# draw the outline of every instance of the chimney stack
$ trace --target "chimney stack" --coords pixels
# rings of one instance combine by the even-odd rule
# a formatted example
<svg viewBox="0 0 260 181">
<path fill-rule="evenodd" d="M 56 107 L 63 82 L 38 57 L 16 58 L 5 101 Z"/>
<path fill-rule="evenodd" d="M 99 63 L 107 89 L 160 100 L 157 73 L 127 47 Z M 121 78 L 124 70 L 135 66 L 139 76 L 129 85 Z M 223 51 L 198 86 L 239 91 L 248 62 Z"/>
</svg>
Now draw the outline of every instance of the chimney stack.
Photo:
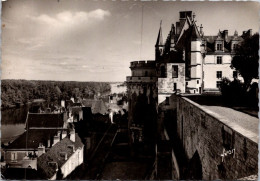
<svg viewBox="0 0 260 181">
<path fill-rule="evenodd" d="M 45 146 L 41 143 L 39 143 L 38 152 L 38 157 L 45 153 Z"/>
<path fill-rule="evenodd" d="M 61 107 L 64 107 L 65 109 L 65 101 L 63 100 L 61 100 Z"/>
<path fill-rule="evenodd" d="M 60 141 L 60 137 L 56 135 L 55 135 L 53 139 L 53 145 L 51 146 L 53 146 Z"/>
<path fill-rule="evenodd" d="M 67 132 L 64 130 L 63 130 L 61 135 L 61 139 L 63 139 L 67 136 Z"/>
<path fill-rule="evenodd" d="M 75 129 L 72 129 L 70 132 L 70 140 L 73 142 L 75 142 Z"/>
</svg>

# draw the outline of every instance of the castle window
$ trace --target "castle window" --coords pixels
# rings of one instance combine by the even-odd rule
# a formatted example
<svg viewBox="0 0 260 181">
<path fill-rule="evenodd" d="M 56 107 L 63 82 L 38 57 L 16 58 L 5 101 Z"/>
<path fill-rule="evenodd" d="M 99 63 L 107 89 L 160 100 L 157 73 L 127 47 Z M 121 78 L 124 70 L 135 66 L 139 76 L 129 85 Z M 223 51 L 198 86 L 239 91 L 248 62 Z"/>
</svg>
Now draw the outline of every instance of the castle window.
<svg viewBox="0 0 260 181">
<path fill-rule="evenodd" d="M 233 78 L 237 78 L 237 71 L 233 71 Z"/>
<path fill-rule="evenodd" d="M 221 56 L 217 56 L 217 64 L 222 64 L 222 57 Z"/>
<path fill-rule="evenodd" d="M 216 87 L 219 88 L 220 88 L 221 84 L 221 81 L 217 81 L 216 83 Z"/>
<path fill-rule="evenodd" d="M 164 66 L 161 66 L 161 76 L 162 78 L 166 77 L 166 71 Z"/>
<path fill-rule="evenodd" d="M 174 83 L 174 91 L 178 90 L 177 89 L 177 83 Z"/>
<path fill-rule="evenodd" d="M 217 71 L 216 73 L 216 77 L 219 79 L 223 78 L 222 77 L 222 71 Z"/>
<path fill-rule="evenodd" d="M 197 84 L 199 84 L 199 80 L 197 80 Z"/>
<path fill-rule="evenodd" d="M 222 45 L 223 44 L 219 43 L 217 45 L 217 51 L 222 51 Z"/>
<path fill-rule="evenodd" d="M 178 78 L 178 66 L 177 65 L 173 65 L 172 68 L 172 78 Z"/>
</svg>

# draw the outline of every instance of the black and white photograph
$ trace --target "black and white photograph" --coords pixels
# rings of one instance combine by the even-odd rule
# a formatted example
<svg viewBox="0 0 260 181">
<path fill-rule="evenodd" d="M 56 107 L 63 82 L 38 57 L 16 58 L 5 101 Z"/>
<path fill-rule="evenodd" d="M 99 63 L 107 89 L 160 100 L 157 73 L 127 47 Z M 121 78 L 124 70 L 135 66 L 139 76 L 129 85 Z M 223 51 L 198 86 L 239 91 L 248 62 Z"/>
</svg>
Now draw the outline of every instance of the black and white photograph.
<svg viewBox="0 0 260 181">
<path fill-rule="evenodd" d="M 259 1 L 203 1 L 123 0 L 1 0 L 1 180 L 258 180 L 259 104 Z"/>
</svg>

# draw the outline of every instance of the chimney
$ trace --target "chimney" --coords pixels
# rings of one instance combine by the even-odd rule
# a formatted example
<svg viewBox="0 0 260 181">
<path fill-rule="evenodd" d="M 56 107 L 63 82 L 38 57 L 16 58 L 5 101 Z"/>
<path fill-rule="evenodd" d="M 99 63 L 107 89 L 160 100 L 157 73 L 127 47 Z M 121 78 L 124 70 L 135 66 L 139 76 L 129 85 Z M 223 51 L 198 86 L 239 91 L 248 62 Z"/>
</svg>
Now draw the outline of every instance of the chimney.
<svg viewBox="0 0 260 181">
<path fill-rule="evenodd" d="M 67 135 L 67 133 L 64 129 L 61 134 L 61 139 L 64 139 Z"/>
<path fill-rule="evenodd" d="M 47 146 L 48 148 L 51 147 L 51 142 L 50 137 L 47 142 Z"/>
<path fill-rule="evenodd" d="M 65 101 L 63 100 L 61 100 L 61 107 L 65 107 Z"/>
<path fill-rule="evenodd" d="M 227 41 L 228 35 L 228 30 L 224 30 L 224 37 L 225 41 Z"/>
<path fill-rule="evenodd" d="M 200 35 L 203 35 L 203 27 L 201 23 L 200 30 Z"/>
<path fill-rule="evenodd" d="M 45 146 L 41 143 L 39 143 L 38 152 L 38 157 L 45 153 Z"/>
<path fill-rule="evenodd" d="M 60 137 L 56 135 L 55 135 L 53 139 L 53 145 L 51 146 L 53 146 L 60 141 Z"/>
<path fill-rule="evenodd" d="M 70 140 L 73 142 L 75 142 L 75 129 L 72 129 L 70 132 Z"/>
</svg>

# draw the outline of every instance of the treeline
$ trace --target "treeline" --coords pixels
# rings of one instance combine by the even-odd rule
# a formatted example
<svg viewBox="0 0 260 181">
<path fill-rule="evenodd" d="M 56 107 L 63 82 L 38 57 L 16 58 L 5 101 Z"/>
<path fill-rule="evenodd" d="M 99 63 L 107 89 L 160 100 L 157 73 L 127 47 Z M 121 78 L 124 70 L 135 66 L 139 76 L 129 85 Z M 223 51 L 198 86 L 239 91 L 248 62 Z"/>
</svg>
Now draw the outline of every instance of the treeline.
<svg viewBox="0 0 260 181">
<path fill-rule="evenodd" d="M 84 98 L 94 98 L 94 96 L 101 96 L 110 93 L 111 87 L 109 83 L 101 82 L 89 82 L 59 81 L 49 81 L 27 80 L 1 80 L 1 99 L 2 103 L 1 108 L 7 108 L 12 107 L 18 104 L 26 104 L 31 101 L 35 99 L 43 99 L 51 103 L 59 102 L 62 99 L 66 100 L 72 97 L 77 98 L 77 97 Z"/>
</svg>

